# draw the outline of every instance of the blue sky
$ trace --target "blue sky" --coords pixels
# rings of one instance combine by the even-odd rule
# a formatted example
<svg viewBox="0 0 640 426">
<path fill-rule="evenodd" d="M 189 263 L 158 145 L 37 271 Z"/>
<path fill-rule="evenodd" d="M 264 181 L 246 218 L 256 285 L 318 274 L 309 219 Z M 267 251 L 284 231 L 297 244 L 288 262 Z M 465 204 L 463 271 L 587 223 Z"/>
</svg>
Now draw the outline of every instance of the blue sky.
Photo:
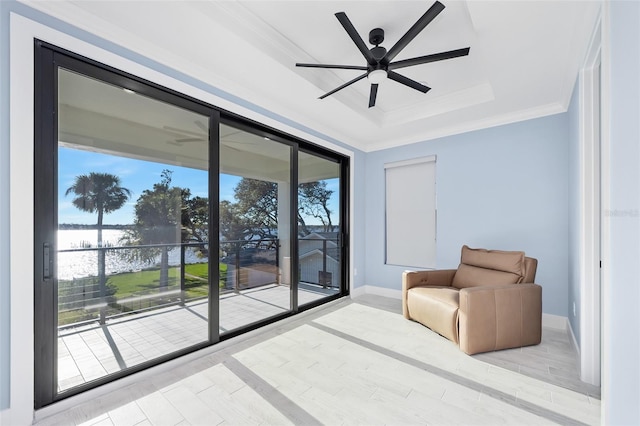
<svg viewBox="0 0 640 426">
<path fill-rule="evenodd" d="M 97 220 L 97 214 L 84 213 L 72 205 L 73 194 L 65 195 L 66 190 L 72 185 L 76 176 L 93 172 L 110 173 L 120 177 L 122 186 L 129 189 L 132 193 L 130 198 L 125 206 L 119 210 L 104 216 L 104 224 L 129 224 L 133 222 L 134 216 L 134 207 L 138 198 L 145 189 L 151 189 L 153 185 L 161 180 L 161 174 L 164 169 L 172 170 L 172 185 L 189 188 L 193 196 L 208 197 L 208 172 L 191 168 L 186 168 L 160 163 L 139 160 L 61 147 L 58 151 L 59 171 L 58 191 L 59 215 L 59 223 L 95 224 Z M 233 201 L 233 188 L 241 178 L 228 175 L 221 175 L 220 181 L 221 191 L 221 198 Z"/>
<path fill-rule="evenodd" d="M 75 149 L 60 147 L 58 151 L 59 174 L 58 179 L 58 205 L 59 223 L 88 224 L 96 224 L 98 214 L 84 213 L 72 205 L 73 194 L 65 195 L 66 190 L 72 185 L 76 176 L 93 172 L 110 173 L 120 177 L 122 186 L 129 189 L 132 193 L 127 203 L 120 209 L 104 216 L 104 224 L 129 224 L 134 222 L 134 207 L 138 198 L 145 189 L 151 189 L 153 185 L 161 180 L 161 174 L 164 169 L 172 170 L 172 185 L 191 189 L 192 196 L 208 197 L 208 172 L 206 171 L 135 159 Z M 220 174 L 220 198 L 234 202 L 234 189 L 241 178 L 236 176 Z M 333 221 L 337 222 L 337 210 L 338 179 L 327 180 L 327 188 L 334 191 L 334 196 L 330 207 L 333 212 L 332 217 Z M 316 224 L 317 220 L 309 218 L 308 224 Z"/>
</svg>

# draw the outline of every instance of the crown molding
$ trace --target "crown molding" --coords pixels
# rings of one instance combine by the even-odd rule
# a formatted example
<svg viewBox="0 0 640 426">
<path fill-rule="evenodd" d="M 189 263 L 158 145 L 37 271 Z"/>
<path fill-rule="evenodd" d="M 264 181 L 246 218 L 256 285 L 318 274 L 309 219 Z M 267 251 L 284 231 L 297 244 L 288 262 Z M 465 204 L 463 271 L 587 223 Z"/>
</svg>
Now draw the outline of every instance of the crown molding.
<svg viewBox="0 0 640 426">
<path fill-rule="evenodd" d="M 509 112 L 499 115 L 472 121 L 465 122 L 459 125 L 451 126 L 413 135 L 407 138 L 395 140 L 391 142 L 385 142 L 370 144 L 365 152 L 373 152 L 437 139 L 493 127 L 501 126 L 557 114 L 562 113 L 567 111 L 566 106 L 561 103 L 553 103 L 542 106 L 518 111 Z"/>
</svg>

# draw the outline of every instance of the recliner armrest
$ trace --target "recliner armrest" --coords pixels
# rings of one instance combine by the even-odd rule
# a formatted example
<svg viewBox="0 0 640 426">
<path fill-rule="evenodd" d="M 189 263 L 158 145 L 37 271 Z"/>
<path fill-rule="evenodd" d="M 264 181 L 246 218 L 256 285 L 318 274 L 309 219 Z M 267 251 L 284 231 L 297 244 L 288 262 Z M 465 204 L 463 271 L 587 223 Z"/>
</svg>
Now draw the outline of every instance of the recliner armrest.
<svg viewBox="0 0 640 426">
<path fill-rule="evenodd" d="M 409 289 L 416 286 L 451 286 L 454 276 L 457 270 L 455 269 L 449 269 L 445 270 L 436 270 L 414 271 L 403 271 L 403 289 Z"/>
<path fill-rule="evenodd" d="M 407 304 L 407 291 L 413 287 L 422 286 L 450 286 L 457 269 L 449 269 L 447 270 L 437 270 L 415 271 L 404 271 L 402 277 L 402 298 L 403 314 L 405 318 L 409 319 Z"/>
<path fill-rule="evenodd" d="M 460 289 L 459 316 L 459 339 L 460 347 L 465 353 L 470 354 L 537 344 L 541 342 L 542 304 L 542 287 L 536 284 L 512 284 L 496 286 L 483 286 Z"/>
</svg>

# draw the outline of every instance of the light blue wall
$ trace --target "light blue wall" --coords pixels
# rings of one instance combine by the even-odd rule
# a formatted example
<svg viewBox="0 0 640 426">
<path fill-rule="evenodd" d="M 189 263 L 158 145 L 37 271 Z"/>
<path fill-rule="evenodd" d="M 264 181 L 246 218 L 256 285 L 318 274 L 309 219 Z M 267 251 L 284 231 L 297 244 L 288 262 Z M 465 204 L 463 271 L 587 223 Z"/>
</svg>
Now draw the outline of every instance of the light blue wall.
<svg viewBox="0 0 640 426">
<path fill-rule="evenodd" d="M 608 216 L 610 236 L 609 254 L 610 264 L 604 266 L 608 272 L 608 302 L 605 306 L 605 375 L 606 418 L 604 423 L 608 425 L 640 425 L 640 212 L 640 2 L 611 1 L 610 6 L 610 121 L 610 201 Z"/>
<path fill-rule="evenodd" d="M 397 290 L 401 289 L 401 272 L 407 268 L 384 265 L 384 163 L 437 154 L 436 172 L 437 188 L 437 269 L 457 268 L 462 245 L 507 250 L 524 250 L 526 254 L 539 260 L 536 282 L 543 286 L 543 309 L 546 313 L 567 316 L 568 206 L 567 200 L 568 184 L 568 121 L 566 113 L 552 116 L 371 153 L 367 154 L 366 175 L 366 284 Z M 420 182 L 407 182 L 406 197 L 420 188 Z"/>
<path fill-rule="evenodd" d="M 568 197 L 569 218 L 568 223 L 568 244 L 569 278 L 567 311 L 570 325 L 579 346 L 580 344 L 580 306 L 581 298 L 580 281 L 581 277 L 580 266 L 580 249 L 581 245 L 580 222 L 581 197 L 580 180 L 580 129 L 578 80 L 576 82 L 568 111 L 569 130 Z M 573 311 L 575 305 L 575 316 Z"/>
</svg>

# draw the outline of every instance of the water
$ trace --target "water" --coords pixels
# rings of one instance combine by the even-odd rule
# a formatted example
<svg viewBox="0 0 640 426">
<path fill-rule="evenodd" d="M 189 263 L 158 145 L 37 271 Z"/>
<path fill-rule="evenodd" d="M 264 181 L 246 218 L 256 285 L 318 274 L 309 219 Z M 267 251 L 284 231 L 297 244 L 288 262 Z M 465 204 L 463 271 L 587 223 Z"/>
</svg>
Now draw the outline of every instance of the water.
<svg viewBox="0 0 640 426">
<path fill-rule="evenodd" d="M 64 280 L 98 275 L 98 250 L 86 250 L 84 251 L 58 253 L 58 278 Z M 145 262 L 128 259 L 123 255 L 131 250 L 107 251 L 105 260 L 106 274 L 111 274 L 135 271 L 155 266 L 159 263 L 159 256 L 150 262 Z M 97 247 L 97 229 L 81 229 L 79 230 L 58 230 L 58 249 L 61 250 L 88 247 Z M 108 229 L 103 231 L 103 245 L 114 247 L 121 246 L 120 239 L 124 234 L 123 230 Z M 199 258 L 194 250 L 187 249 L 185 255 L 185 263 L 196 263 L 205 262 L 207 259 Z M 180 250 L 176 248 L 169 252 L 169 265 L 180 265 Z"/>
</svg>

